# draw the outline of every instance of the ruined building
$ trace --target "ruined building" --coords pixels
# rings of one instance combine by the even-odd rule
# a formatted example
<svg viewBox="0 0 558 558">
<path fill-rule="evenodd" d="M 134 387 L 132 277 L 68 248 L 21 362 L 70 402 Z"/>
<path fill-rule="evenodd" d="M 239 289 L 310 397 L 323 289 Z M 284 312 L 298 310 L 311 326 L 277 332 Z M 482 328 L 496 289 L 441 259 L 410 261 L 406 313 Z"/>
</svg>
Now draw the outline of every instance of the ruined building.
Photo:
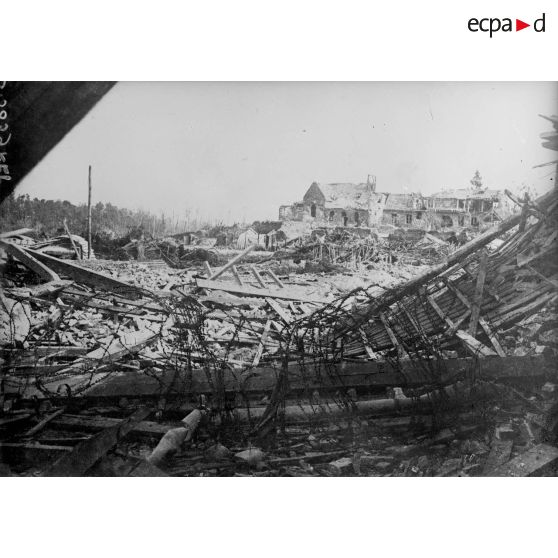
<svg viewBox="0 0 558 558">
<path fill-rule="evenodd" d="M 301 201 L 290 205 L 281 206 L 279 212 L 279 220 L 313 221 L 334 226 L 371 226 L 380 219 L 386 195 L 376 193 L 376 186 L 375 177 L 369 176 L 367 182 L 358 184 L 348 183 L 332 183 L 328 184 L 312 183 Z"/>
<path fill-rule="evenodd" d="M 509 216 L 512 212 L 511 202 L 502 191 L 483 188 L 468 188 L 443 191 L 430 196 L 424 196 L 419 193 L 381 193 L 376 191 L 376 178 L 369 175 L 366 183 L 332 183 L 328 184 L 312 183 L 301 201 L 279 207 L 279 217 L 280 221 L 294 221 L 313 222 L 321 226 L 366 227 L 374 228 L 383 225 L 391 225 L 400 228 L 435 230 L 470 228 L 482 229 Z"/>
</svg>

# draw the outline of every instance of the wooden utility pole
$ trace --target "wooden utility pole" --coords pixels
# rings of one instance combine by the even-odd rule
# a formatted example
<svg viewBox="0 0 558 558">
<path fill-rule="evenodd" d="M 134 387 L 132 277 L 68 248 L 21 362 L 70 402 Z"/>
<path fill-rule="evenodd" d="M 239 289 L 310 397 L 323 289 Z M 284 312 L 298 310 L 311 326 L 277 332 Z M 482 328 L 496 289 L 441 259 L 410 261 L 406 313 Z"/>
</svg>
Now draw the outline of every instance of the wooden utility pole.
<svg viewBox="0 0 558 558">
<path fill-rule="evenodd" d="M 88 219 L 87 223 L 88 245 L 88 259 L 90 259 L 91 253 L 91 244 L 92 240 L 91 235 L 91 215 L 92 217 L 91 208 L 92 185 L 91 178 L 91 165 L 89 165 L 88 180 Z"/>
</svg>

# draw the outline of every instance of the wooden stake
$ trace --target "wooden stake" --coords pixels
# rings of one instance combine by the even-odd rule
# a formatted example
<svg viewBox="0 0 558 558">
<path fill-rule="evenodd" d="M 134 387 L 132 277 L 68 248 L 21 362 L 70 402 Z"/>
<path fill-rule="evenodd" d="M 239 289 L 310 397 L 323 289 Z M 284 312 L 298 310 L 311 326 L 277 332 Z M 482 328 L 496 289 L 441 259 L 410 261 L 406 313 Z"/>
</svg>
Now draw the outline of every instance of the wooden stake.
<svg viewBox="0 0 558 558">
<path fill-rule="evenodd" d="M 252 250 L 255 248 L 255 245 L 250 245 L 242 252 L 233 258 L 224 266 L 219 270 L 214 273 L 208 280 L 214 280 L 217 278 L 234 265 L 239 261 Z"/>
<path fill-rule="evenodd" d="M 67 235 L 70 240 L 71 244 L 77 259 L 82 259 L 80 254 L 78 251 L 74 241 L 67 225 L 67 222 L 65 218 L 64 219 L 63 223 L 65 231 Z"/>
<path fill-rule="evenodd" d="M 261 276 L 258 271 L 254 265 L 251 265 L 250 268 L 253 274 L 257 281 L 263 289 L 266 289 L 267 287 L 266 283 L 263 280 Z"/>
<path fill-rule="evenodd" d="M 272 270 L 267 270 L 268 275 L 271 277 L 280 288 L 284 288 L 284 284 L 281 281 Z"/>
<path fill-rule="evenodd" d="M 271 320 L 267 320 L 266 324 L 265 324 L 263 332 L 260 338 L 259 344 L 252 364 L 253 368 L 258 366 L 265 347 L 265 342 L 270 330 L 271 326 Z"/>
<path fill-rule="evenodd" d="M 236 280 L 241 287 L 243 284 L 243 282 L 241 278 L 238 270 L 236 266 L 234 264 L 232 267 L 233 274 Z"/>
<path fill-rule="evenodd" d="M 211 267 L 207 260 L 206 259 L 203 263 L 208 279 L 213 273 L 212 269 Z"/>
</svg>

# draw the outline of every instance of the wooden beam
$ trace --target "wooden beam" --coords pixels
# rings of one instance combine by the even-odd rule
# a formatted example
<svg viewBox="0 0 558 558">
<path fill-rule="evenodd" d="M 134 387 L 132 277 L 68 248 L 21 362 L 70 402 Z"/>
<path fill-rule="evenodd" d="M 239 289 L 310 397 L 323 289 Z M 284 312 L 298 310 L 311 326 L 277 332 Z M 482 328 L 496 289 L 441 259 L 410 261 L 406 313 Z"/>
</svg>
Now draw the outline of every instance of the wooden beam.
<svg viewBox="0 0 558 558">
<path fill-rule="evenodd" d="M 445 314 L 439 306 L 432 295 L 428 295 L 427 299 L 430 305 L 434 310 L 441 320 L 445 322 L 449 327 L 452 331 L 455 327 L 454 322 L 447 316 Z"/>
<path fill-rule="evenodd" d="M 497 353 L 492 350 L 476 339 L 468 333 L 462 330 L 457 330 L 455 335 L 463 342 L 468 350 L 475 356 L 482 358 L 490 356 L 497 356 Z"/>
<path fill-rule="evenodd" d="M 116 418 L 95 416 L 67 414 L 63 414 L 51 420 L 51 427 L 54 429 L 85 432 L 97 432 L 118 425 L 121 420 Z M 170 429 L 169 425 L 162 424 L 158 422 L 142 420 L 134 425 L 131 432 L 138 435 L 157 438 L 165 434 Z"/>
<path fill-rule="evenodd" d="M 543 280 L 550 284 L 554 289 L 558 289 L 558 283 L 556 280 L 547 277 L 531 266 L 527 264 L 527 269 L 538 276 Z"/>
<path fill-rule="evenodd" d="M 284 288 L 285 286 L 282 282 L 277 276 L 271 269 L 268 269 L 267 272 L 269 275 L 280 288 Z"/>
<path fill-rule="evenodd" d="M 389 337 L 394 347 L 396 348 L 398 356 L 402 358 L 408 355 L 405 350 L 398 340 L 388 322 L 386 316 L 382 313 L 379 314 L 380 318 Z"/>
<path fill-rule="evenodd" d="M 251 265 L 250 268 L 259 285 L 264 289 L 268 288 L 267 287 L 267 286 L 260 274 L 254 265 Z"/>
<path fill-rule="evenodd" d="M 108 428 L 98 434 L 74 447 L 70 453 L 64 455 L 50 466 L 45 469 L 42 476 L 64 477 L 75 476 L 81 476 L 100 459 L 133 429 L 136 424 L 140 422 L 150 414 L 151 410 L 148 408 L 143 408 L 136 411 L 128 418 L 121 421 L 116 425 Z"/>
<path fill-rule="evenodd" d="M 321 304 L 327 304 L 328 300 L 308 297 L 291 293 L 289 289 L 274 290 L 255 288 L 246 286 L 242 286 L 224 282 L 220 282 L 209 280 L 198 279 L 195 280 L 198 287 L 214 290 L 221 290 L 227 292 L 248 296 L 259 297 L 270 297 L 279 299 L 299 301 L 303 302 Z"/>
<path fill-rule="evenodd" d="M 48 415 L 44 418 L 36 425 L 27 431 L 24 436 L 27 437 L 31 437 L 35 435 L 43 429 L 53 420 L 60 415 L 64 413 L 65 409 L 61 408 Z"/>
<path fill-rule="evenodd" d="M 269 333 L 271 326 L 271 320 L 267 320 L 256 351 L 252 365 L 254 367 L 258 366 L 265 347 L 265 342 Z"/>
<path fill-rule="evenodd" d="M 76 256 L 76 259 L 82 259 L 81 254 L 79 253 L 75 243 L 71 234 L 68 227 L 66 218 L 64 218 L 63 223 L 64 228 L 67 235 L 71 243 L 71 245 Z"/>
<path fill-rule="evenodd" d="M 368 339 L 365 332 L 363 328 L 361 327 L 358 331 L 369 359 L 372 360 L 376 360 L 379 358 L 378 357 L 374 352 L 370 346 Z"/>
<path fill-rule="evenodd" d="M 203 264 L 208 278 L 212 277 L 213 271 L 210 265 L 207 260 L 204 260 Z"/>
<path fill-rule="evenodd" d="M 32 255 L 18 245 L 0 239 L 0 246 L 6 250 L 6 252 L 14 257 L 27 267 L 33 271 L 43 279 L 49 282 L 54 281 L 60 281 L 60 276 L 46 265 L 42 263 Z"/>
<path fill-rule="evenodd" d="M 238 284 L 242 286 L 244 284 L 241 278 L 237 268 L 234 264 L 232 267 L 233 274 Z"/>
<path fill-rule="evenodd" d="M 97 289 L 105 289 L 120 295 L 127 296 L 131 298 L 139 298 L 144 296 L 145 291 L 137 286 L 118 280 L 99 272 L 84 268 L 67 260 L 62 260 L 34 250 L 28 249 L 24 251 L 47 265 L 58 273 L 69 277 L 75 281 Z"/>
<path fill-rule="evenodd" d="M 239 254 L 230 260 L 227 264 L 217 271 L 208 279 L 212 281 L 216 279 L 238 262 L 244 257 L 251 251 L 255 248 L 255 245 L 250 245 L 244 250 Z"/>
<path fill-rule="evenodd" d="M 494 348 L 499 356 L 503 357 L 507 356 L 499 341 L 498 337 L 491 327 L 487 320 L 484 318 L 479 317 L 478 322 L 481 326 L 490 340 Z M 448 280 L 445 282 L 448 287 L 468 309 L 472 310 L 473 306 L 468 299 L 451 281 Z"/>
<path fill-rule="evenodd" d="M 291 322 L 291 318 L 277 302 L 271 298 L 266 298 L 266 301 L 269 305 L 281 318 L 286 324 L 290 324 Z"/>
<path fill-rule="evenodd" d="M 483 329 L 490 340 L 494 348 L 499 356 L 503 357 L 507 356 L 496 334 L 492 329 L 486 319 L 482 318 L 479 318 L 479 323 Z"/>
</svg>

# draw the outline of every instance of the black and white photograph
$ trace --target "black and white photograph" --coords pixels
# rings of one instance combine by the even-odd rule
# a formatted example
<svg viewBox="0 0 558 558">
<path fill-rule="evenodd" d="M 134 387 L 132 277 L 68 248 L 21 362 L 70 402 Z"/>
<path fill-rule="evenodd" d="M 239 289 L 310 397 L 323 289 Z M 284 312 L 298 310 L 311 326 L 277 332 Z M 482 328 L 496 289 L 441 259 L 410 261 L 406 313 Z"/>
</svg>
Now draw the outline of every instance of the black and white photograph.
<svg viewBox="0 0 558 558">
<path fill-rule="evenodd" d="M 0 81 L 0 473 L 10 477 L 523 477 L 558 475 L 558 190 L 558 82 L 97 82 Z"/>
</svg>

